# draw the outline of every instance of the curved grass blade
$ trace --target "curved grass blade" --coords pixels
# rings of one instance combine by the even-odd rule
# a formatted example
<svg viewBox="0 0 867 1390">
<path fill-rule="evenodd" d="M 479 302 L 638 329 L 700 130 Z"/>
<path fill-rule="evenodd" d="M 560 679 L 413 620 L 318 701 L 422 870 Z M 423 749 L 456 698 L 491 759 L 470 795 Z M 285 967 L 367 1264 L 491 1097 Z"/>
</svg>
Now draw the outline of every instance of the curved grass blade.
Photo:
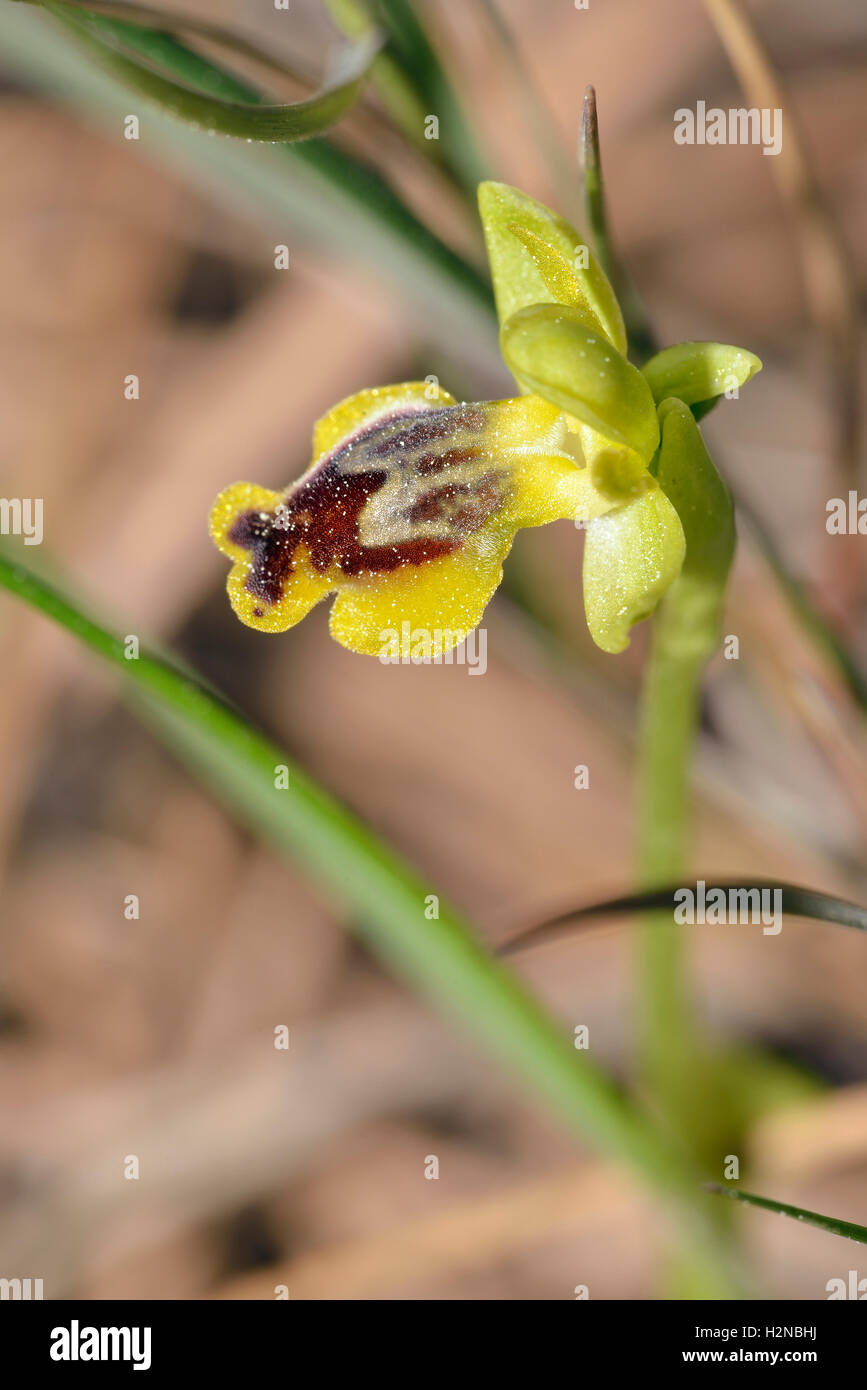
<svg viewBox="0 0 867 1390">
<path fill-rule="evenodd" d="M 247 101 L 216 94 L 169 73 L 160 62 L 165 39 L 172 36 L 156 29 L 84 10 L 63 0 L 41 0 L 44 9 L 70 29 L 107 69 L 129 86 L 182 119 L 200 127 L 234 137 L 273 143 L 283 143 L 312 138 L 334 124 L 355 102 L 363 82 L 384 40 L 380 34 L 367 35 L 344 52 L 331 80 L 313 97 L 292 103 L 267 104 L 259 100 Z M 197 30 L 213 40 L 217 35 L 225 46 L 262 58 L 258 51 L 245 41 L 236 46 L 231 35 L 206 24 Z M 173 18 L 166 14 L 165 27 L 171 29 Z M 148 22 L 153 23 L 153 11 L 148 11 Z M 185 21 L 177 20 L 178 27 L 184 27 Z M 186 26 L 196 30 L 195 21 Z"/>
<path fill-rule="evenodd" d="M 766 1198 L 731 1187 L 726 1187 L 713 1183 L 706 1183 L 704 1188 L 707 1192 L 728 1198 L 741 1203 L 786 1216 L 792 1219 L 817 1227 L 835 1235 L 863 1244 L 867 1244 L 867 1228 L 838 1218 L 827 1216 L 805 1209 Z"/>
<path fill-rule="evenodd" d="M 324 137 L 289 144 L 247 146 L 232 140 L 209 139 L 203 132 L 155 107 L 149 120 L 147 155 L 156 157 L 210 197 L 283 233 L 285 228 L 387 274 L 425 318 L 425 323 L 451 341 L 469 344 L 467 351 L 497 361 L 493 299 L 486 279 L 423 224 L 376 171 Z M 38 85 L 79 112 L 91 113 L 111 129 L 130 110 L 125 86 L 88 58 L 66 29 L 31 5 L 0 6 L 0 60 L 8 71 Z M 137 43 L 159 46 L 160 62 L 180 77 L 216 95 L 254 101 L 256 89 L 170 35 L 137 28 Z"/>
<path fill-rule="evenodd" d="M 235 817 L 267 841 L 351 913 L 359 933 L 393 970 L 466 1026 L 527 1083 L 532 1094 L 590 1142 L 630 1165 L 663 1199 L 681 1225 L 701 1242 L 704 1274 L 718 1297 L 732 1296 L 738 1280 L 717 1225 L 702 1212 L 696 1175 L 678 1147 L 659 1131 L 584 1052 L 574 1050 L 567 1031 L 551 1018 L 524 985 L 494 958 L 457 914 L 440 901 L 436 918 L 427 915 L 428 888 L 384 843 L 199 679 L 170 660 L 141 649 L 138 659 L 126 660 L 124 642 L 90 618 L 56 588 L 0 552 L 0 586 L 56 622 L 124 673 L 137 707 L 165 743 L 221 798 Z M 288 773 L 277 789 L 275 773 L 284 767 Z"/>
<path fill-rule="evenodd" d="M 677 905 L 674 895 L 690 885 L 682 883 L 607 900 L 560 914 L 514 936 L 500 948 L 499 954 L 506 956 L 571 937 L 592 919 L 656 911 L 672 913 Z M 720 890 L 728 897 L 729 893 L 757 890 L 780 893 L 780 910 L 785 915 L 822 921 L 867 933 L 867 908 L 820 891 L 764 879 L 736 882 L 705 883 L 705 896 Z"/>
<path fill-rule="evenodd" d="M 159 41 L 185 35 L 204 40 L 225 49 L 229 58 L 242 56 L 279 75 L 297 80 L 305 76 L 284 60 L 277 57 L 243 35 L 202 19 L 195 15 L 177 14 L 164 9 L 122 0 L 46 0 L 18 0 L 36 9 L 49 9 L 52 2 L 61 10 L 77 11 L 81 17 L 89 17 L 103 26 L 107 42 L 112 33 L 121 42 L 136 43 L 139 57 L 147 55 L 148 31 L 153 35 L 153 59 L 159 65 Z M 111 26 L 106 20 L 121 21 L 119 25 Z"/>
</svg>

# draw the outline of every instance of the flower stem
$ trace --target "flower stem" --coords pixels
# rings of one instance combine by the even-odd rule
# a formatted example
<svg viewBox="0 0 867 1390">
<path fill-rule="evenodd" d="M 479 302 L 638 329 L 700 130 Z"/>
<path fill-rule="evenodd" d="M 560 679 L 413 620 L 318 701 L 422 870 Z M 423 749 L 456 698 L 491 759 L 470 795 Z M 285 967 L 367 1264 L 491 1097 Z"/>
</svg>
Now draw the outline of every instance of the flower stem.
<svg viewBox="0 0 867 1390">
<path fill-rule="evenodd" d="M 660 406 L 661 438 L 657 479 L 674 505 L 683 525 L 686 548 L 683 568 L 654 615 L 652 648 L 647 669 L 640 736 L 638 870 L 643 888 L 681 880 L 688 868 L 691 816 L 689 776 L 697 729 L 701 678 L 704 667 L 719 643 L 727 577 L 736 544 L 732 503 L 687 406 L 670 398 Z M 683 931 L 669 912 L 654 920 L 643 936 L 640 954 L 639 1041 L 645 1087 L 661 1121 L 696 1160 L 713 1155 L 716 1138 L 724 1132 L 726 1119 L 707 1085 L 708 1050 L 701 1045 L 687 981 Z"/>
<path fill-rule="evenodd" d="M 641 887 L 651 888 L 683 879 L 688 864 L 690 819 L 689 773 L 696 732 L 703 657 L 668 649 L 664 623 L 656 623 L 645 683 L 640 734 L 638 810 L 639 814 L 638 869 Z M 690 1000 L 683 946 L 683 928 L 675 925 L 670 912 L 656 914 L 641 931 L 639 951 L 639 1052 L 643 1085 L 660 1120 L 683 1136 L 684 1125 L 692 1126 L 700 1050 L 696 1045 L 696 1017 Z"/>
</svg>

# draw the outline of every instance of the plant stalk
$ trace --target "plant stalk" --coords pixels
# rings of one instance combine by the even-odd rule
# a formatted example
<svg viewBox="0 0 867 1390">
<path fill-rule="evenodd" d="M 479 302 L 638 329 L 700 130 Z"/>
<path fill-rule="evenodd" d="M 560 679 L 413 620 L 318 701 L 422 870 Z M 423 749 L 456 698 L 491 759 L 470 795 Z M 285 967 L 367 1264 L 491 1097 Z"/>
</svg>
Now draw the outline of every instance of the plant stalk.
<svg viewBox="0 0 867 1390">
<path fill-rule="evenodd" d="M 655 625 L 643 696 L 640 736 L 638 798 L 638 874 L 641 887 L 649 889 L 683 880 L 688 865 L 691 813 L 689 790 L 689 774 L 696 736 L 703 657 L 668 649 L 664 622 Z M 668 910 L 648 919 L 639 937 L 639 1007 L 638 1034 L 641 1079 L 652 1106 L 666 1127 L 682 1134 L 694 1116 L 701 1052 L 687 977 L 683 933 Z"/>
</svg>

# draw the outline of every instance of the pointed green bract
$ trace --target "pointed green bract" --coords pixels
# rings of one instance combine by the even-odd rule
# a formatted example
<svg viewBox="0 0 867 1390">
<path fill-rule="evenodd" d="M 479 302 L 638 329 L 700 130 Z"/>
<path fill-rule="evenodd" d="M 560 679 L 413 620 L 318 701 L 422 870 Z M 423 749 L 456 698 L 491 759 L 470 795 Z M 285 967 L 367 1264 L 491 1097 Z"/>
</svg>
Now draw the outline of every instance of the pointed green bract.
<svg viewBox="0 0 867 1390">
<path fill-rule="evenodd" d="M 563 218 L 517 189 L 505 184 L 487 182 L 480 184 L 478 198 L 500 321 L 502 325 L 517 311 L 530 305 L 559 303 L 582 304 L 614 347 L 623 354 L 627 345 L 622 316 L 614 291 L 590 248 Z"/>
<path fill-rule="evenodd" d="M 658 483 L 675 507 L 686 537 L 686 557 L 677 584 L 677 602 L 668 614 L 665 635 L 666 644 L 686 656 L 711 655 L 719 640 L 726 582 L 735 547 L 734 513 L 731 497 L 710 456 L 689 407 L 679 399 L 669 397 L 659 408 L 661 441 L 657 473 Z"/>
<path fill-rule="evenodd" d="M 628 647 L 631 626 L 649 617 L 680 572 L 685 552 L 684 534 L 675 508 L 660 488 L 653 488 L 638 499 L 591 522 L 588 528 L 583 565 L 583 588 L 586 619 L 592 638 L 603 651 L 616 654 Z"/>
<path fill-rule="evenodd" d="M 652 396 L 644 377 L 598 332 L 587 327 L 581 311 L 573 306 L 537 304 L 518 310 L 503 326 L 500 339 L 502 354 L 514 376 L 524 389 L 540 396 L 616 443 L 632 449 L 645 464 L 652 458 L 658 443 L 658 420 Z"/>
<path fill-rule="evenodd" d="M 762 369 L 761 360 L 754 354 L 742 348 L 711 342 L 683 342 L 665 349 L 658 353 L 645 364 L 642 371 L 658 404 L 669 397 L 677 398 L 690 406 L 714 402 L 727 392 L 736 391 Z"/>
</svg>

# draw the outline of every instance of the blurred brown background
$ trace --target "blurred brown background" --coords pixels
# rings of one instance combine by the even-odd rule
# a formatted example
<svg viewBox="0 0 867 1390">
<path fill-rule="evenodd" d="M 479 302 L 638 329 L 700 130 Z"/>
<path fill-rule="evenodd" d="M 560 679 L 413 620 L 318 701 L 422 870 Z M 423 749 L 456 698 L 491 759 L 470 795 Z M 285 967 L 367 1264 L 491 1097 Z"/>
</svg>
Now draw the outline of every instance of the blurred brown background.
<svg viewBox="0 0 867 1390">
<path fill-rule="evenodd" d="M 117 685 L 64 634 L 5 598 L 0 605 L 0 931 L 0 1276 L 44 1278 L 46 1296 L 189 1298 L 215 1294 L 270 1297 L 279 1282 L 296 1298 L 561 1299 L 587 1283 L 592 1298 L 640 1298 L 658 1289 L 659 1233 L 650 1205 L 622 1176 L 575 1145 L 450 1027 L 392 982 L 303 881 L 240 832 L 119 703 Z M 632 736 L 644 634 L 621 659 L 594 652 L 584 629 L 578 575 L 581 534 L 567 523 L 518 536 L 505 592 L 487 612 L 488 669 L 383 667 L 329 641 L 326 604 L 289 635 L 272 641 L 240 626 L 224 598 L 225 564 L 208 543 L 204 524 L 213 494 L 238 478 L 280 487 L 307 465 L 312 423 L 338 399 L 363 387 L 433 372 L 458 396 L 510 392 L 489 337 L 426 314 L 350 226 L 319 229 L 300 191 L 293 220 L 208 188 L 149 139 L 144 101 L 142 141 L 129 142 L 26 58 L 6 7 L 0 18 L 0 169 L 0 452 L 3 494 L 44 497 L 47 562 L 120 631 L 172 645 L 401 850 L 492 942 L 556 910 L 626 889 L 630 880 Z M 616 235 L 665 343 L 682 337 L 743 343 L 763 356 L 765 372 L 707 423 L 720 465 L 864 656 L 857 554 L 828 557 L 824 502 L 840 490 L 834 458 L 836 396 L 827 344 L 807 297 L 796 222 L 760 149 L 675 147 L 671 114 L 679 106 L 745 104 L 718 37 L 698 0 L 593 0 L 585 13 L 563 0 L 508 0 L 502 6 L 574 164 L 583 85 L 596 84 L 608 191 Z M 696 873 L 783 877 L 864 899 L 867 801 L 863 723 L 837 675 L 805 641 L 745 522 L 726 630 L 739 636 L 741 659 L 711 669 L 697 782 L 700 810 Z M 777 939 L 744 927 L 692 939 L 695 981 L 703 1012 L 718 1035 L 763 1048 L 805 1078 L 754 1127 L 751 1188 L 867 1223 L 865 942 L 837 928 L 789 921 Z M 854 251 L 866 230 L 864 9 L 853 0 L 776 0 L 750 7 L 798 111 L 827 208 Z M 556 202 L 516 87 L 480 6 L 434 0 L 423 8 L 487 150 L 492 174 Z M 630 1074 L 631 976 L 628 926 L 607 923 L 519 965 L 565 1024 L 589 1024 L 594 1055 L 622 1078 Z M 742 1222 L 758 1280 L 777 1297 L 824 1298 L 826 1282 L 858 1263 L 851 1245 L 752 1212 Z M 381 135 L 373 101 L 336 134 L 376 159 L 422 216 L 475 256 L 479 235 L 425 166 Z M 285 18 L 272 5 L 185 4 L 317 65 L 336 34 L 313 0 Z M 272 269 L 276 242 L 290 245 L 290 272 Z M 573 790 L 575 764 L 590 765 L 590 791 Z M 122 378 L 140 375 L 141 400 L 124 400 Z M 274 1051 L 273 1029 L 290 1026 L 290 1052 Z M 141 1180 L 123 1180 L 127 1154 L 139 1156 Z M 140 920 L 124 919 L 125 895 L 140 896 Z M 439 1181 L 423 1178 L 428 1154 L 440 1157 Z"/>
</svg>

